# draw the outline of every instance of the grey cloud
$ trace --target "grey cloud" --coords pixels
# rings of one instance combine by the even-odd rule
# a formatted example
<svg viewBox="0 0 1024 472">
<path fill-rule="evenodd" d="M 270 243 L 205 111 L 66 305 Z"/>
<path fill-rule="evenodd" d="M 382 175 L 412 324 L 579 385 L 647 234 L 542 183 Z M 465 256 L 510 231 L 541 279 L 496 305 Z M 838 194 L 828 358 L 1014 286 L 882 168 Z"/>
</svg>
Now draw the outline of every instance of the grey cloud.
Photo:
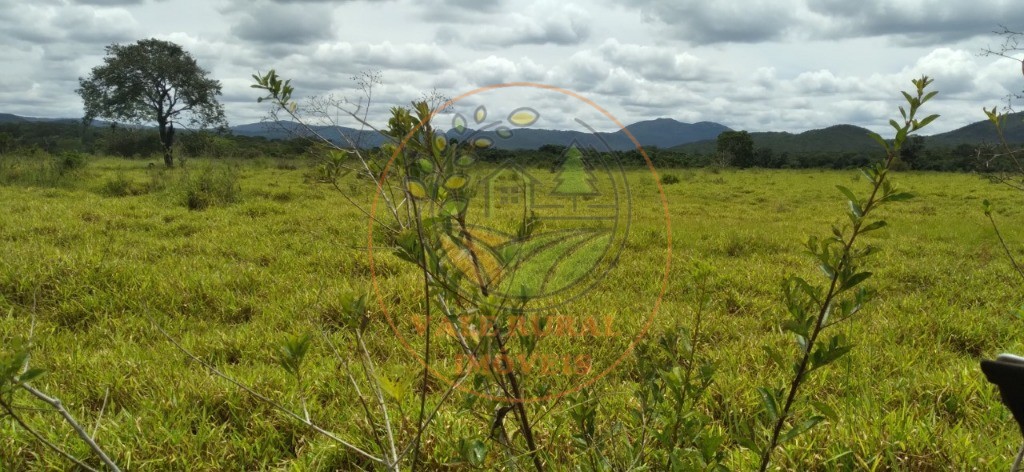
<svg viewBox="0 0 1024 472">
<path fill-rule="evenodd" d="M 849 2 L 834 0 L 807 0 L 809 9 L 815 13 L 830 17 L 834 20 L 835 30 L 824 32 L 844 37 L 875 36 L 895 36 L 900 43 L 922 45 L 953 41 L 988 34 L 997 23 L 1014 24 L 1024 23 L 1024 11 L 1018 3 L 998 0 L 976 0 L 969 2 L 941 0 L 924 0 L 917 2 L 896 2 L 885 0 L 866 0 L 859 2 Z"/>
<path fill-rule="evenodd" d="M 920 46 L 960 40 L 989 33 L 996 23 L 1024 24 L 1024 11 L 1017 3 L 1004 0 L 977 0 L 969 2 L 942 0 L 923 0 L 916 2 L 903 2 L 888 0 L 867 0 L 855 2 L 847 0 L 794 0 L 774 1 L 762 0 L 709 2 L 702 0 L 641 0 L 639 7 L 643 20 L 660 25 L 664 34 L 696 44 L 745 43 L 768 41 L 870 37 L 890 37 L 899 44 Z"/>
<path fill-rule="evenodd" d="M 590 14 L 585 10 L 575 5 L 556 2 L 549 0 L 540 0 L 521 10 L 530 14 L 518 12 L 501 14 L 499 22 L 492 15 L 489 24 L 473 23 L 457 28 L 444 28 L 438 31 L 438 38 L 444 40 L 459 39 L 465 47 L 506 48 L 518 45 L 575 45 L 585 42 L 591 35 Z"/>
<path fill-rule="evenodd" d="M 659 24 L 665 27 L 667 34 L 698 44 L 706 44 L 726 42 L 755 42 L 781 39 L 787 35 L 797 13 L 793 0 L 781 1 L 759 0 L 743 2 L 692 0 L 648 0 L 640 2 L 642 18 L 646 21 Z"/>
<path fill-rule="evenodd" d="M 300 8 L 274 3 L 260 2 L 241 8 L 232 8 L 239 19 L 231 28 L 231 32 L 242 39 L 262 43 L 304 44 L 315 40 L 327 40 L 334 37 L 334 26 L 331 9 L 319 5 Z"/>
<path fill-rule="evenodd" d="M 53 26 L 66 33 L 67 38 L 81 42 L 108 43 L 129 41 L 135 39 L 137 35 L 135 18 L 127 11 L 119 8 L 112 9 L 81 7 L 73 7 L 60 10 L 52 20 Z"/>
<path fill-rule="evenodd" d="M 334 67 L 338 64 L 353 64 L 363 68 L 389 68 L 405 70 L 432 71 L 447 68 L 451 63 L 447 56 L 441 48 L 435 45 L 421 44 L 401 44 L 397 45 L 385 41 L 377 44 L 340 42 L 320 45 L 312 54 L 312 60 L 325 67 Z"/>
<path fill-rule="evenodd" d="M 121 6 L 138 5 L 146 2 L 148 0 L 73 0 L 71 3 L 79 5 L 98 6 Z"/>
<path fill-rule="evenodd" d="M 699 81 L 711 79 L 713 74 L 708 63 L 694 55 L 684 52 L 678 52 L 676 48 L 638 45 L 632 44 L 622 44 L 613 38 L 604 42 L 598 50 L 608 62 L 625 68 L 648 80 L 681 81 Z"/>
</svg>

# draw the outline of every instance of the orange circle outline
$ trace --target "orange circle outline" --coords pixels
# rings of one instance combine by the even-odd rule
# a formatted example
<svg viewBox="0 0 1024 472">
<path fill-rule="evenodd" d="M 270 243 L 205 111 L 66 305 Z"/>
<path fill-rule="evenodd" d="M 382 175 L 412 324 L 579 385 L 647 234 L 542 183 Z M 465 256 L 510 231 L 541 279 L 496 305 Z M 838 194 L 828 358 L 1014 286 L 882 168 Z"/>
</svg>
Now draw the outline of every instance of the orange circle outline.
<svg viewBox="0 0 1024 472">
<path fill-rule="evenodd" d="M 368 237 L 368 258 L 371 281 L 381 310 L 384 314 L 388 324 L 402 345 L 418 359 L 419 363 L 433 374 L 460 391 L 497 402 L 525 403 L 540 402 L 562 397 L 588 387 L 611 372 L 615 368 L 632 352 L 639 340 L 647 334 L 660 307 L 668 285 L 672 255 L 672 236 L 670 214 L 666 195 L 656 170 L 650 158 L 639 142 L 625 126 L 609 112 L 591 100 L 572 91 L 549 85 L 530 82 L 510 82 L 481 87 L 459 95 L 447 101 L 433 110 L 426 120 L 419 123 L 404 137 L 384 167 L 377 183 L 378 188 L 384 185 L 391 166 L 397 156 L 416 132 L 443 110 L 466 98 L 485 92 L 499 89 L 521 87 L 534 88 L 558 92 L 588 104 L 618 126 L 623 131 L 643 157 L 658 189 L 664 211 L 666 227 L 666 263 L 661 287 L 651 312 L 640 331 L 636 334 L 622 354 L 604 370 L 569 389 L 558 393 L 535 397 L 514 399 L 483 393 L 457 385 L 446 375 L 439 372 L 425 362 L 406 340 L 397 327 L 385 304 L 376 276 L 373 245 L 373 225 L 380 194 L 375 191 L 369 214 Z M 427 319 L 427 330 L 431 320 Z"/>
</svg>

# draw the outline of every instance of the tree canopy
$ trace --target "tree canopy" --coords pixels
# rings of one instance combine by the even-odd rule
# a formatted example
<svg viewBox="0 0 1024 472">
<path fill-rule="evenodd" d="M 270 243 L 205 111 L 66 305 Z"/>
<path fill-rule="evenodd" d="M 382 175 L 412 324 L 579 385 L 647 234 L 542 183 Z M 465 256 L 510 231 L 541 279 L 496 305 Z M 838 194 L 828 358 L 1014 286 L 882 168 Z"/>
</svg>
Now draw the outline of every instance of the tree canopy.
<svg viewBox="0 0 1024 472">
<path fill-rule="evenodd" d="M 717 148 L 718 152 L 728 156 L 732 164 L 742 168 L 750 167 L 754 165 L 754 148 L 753 139 L 747 131 L 724 131 L 717 138 Z"/>
<path fill-rule="evenodd" d="M 226 125 L 223 108 L 217 99 L 221 92 L 221 83 L 208 77 L 209 72 L 199 66 L 194 58 L 178 44 L 156 39 L 144 39 L 129 45 L 113 44 L 107 47 L 103 65 L 93 68 L 89 77 L 79 79 L 80 88 L 76 92 L 83 98 L 86 123 L 98 118 L 138 124 L 153 122 L 157 124 L 167 166 L 173 166 L 172 146 L 174 139 L 174 123 L 184 123 L 201 128 Z"/>
</svg>

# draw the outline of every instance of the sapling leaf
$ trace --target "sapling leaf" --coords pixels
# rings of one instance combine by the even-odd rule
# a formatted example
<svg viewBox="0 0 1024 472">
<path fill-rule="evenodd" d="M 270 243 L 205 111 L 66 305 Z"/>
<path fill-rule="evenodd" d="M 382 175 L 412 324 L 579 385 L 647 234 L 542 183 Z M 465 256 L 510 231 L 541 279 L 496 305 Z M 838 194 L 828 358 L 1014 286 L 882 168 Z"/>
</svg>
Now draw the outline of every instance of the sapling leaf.
<svg viewBox="0 0 1024 472">
<path fill-rule="evenodd" d="M 872 272 L 860 272 L 849 277 L 844 280 L 841 287 L 840 286 L 840 291 L 844 291 L 854 287 L 858 285 L 869 278 L 872 274 Z"/>
<path fill-rule="evenodd" d="M 880 229 L 888 225 L 885 220 L 879 220 L 871 223 L 865 226 L 860 229 L 860 233 L 865 233 L 879 229 Z"/>
<path fill-rule="evenodd" d="M 778 419 L 779 415 L 779 411 L 777 401 L 773 392 L 767 388 L 763 387 L 758 387 L 757 390 L 761 397 L 762 403 L 770 418 L 774 421 Z"/>
<path fill-rule="evenodd" d="M 859 200 L 856 196 L 850 189 L 846 187 L 841 185 L 837 185 L 836 188 L 848 198 L 850 202 L 858 206 L 860 205 Z"/>
<path fill-rule="evenodd" d="M 878 134 L 873 132 L 869 132 L 868 135 L 881 145 L 886 151 L 889 151 L 889 144 Z M 862 170 L 862 173 L 867 173 Z M 869 179 L 871 178 L 869 175 Z"/>
<path fill-rule="evenodd" d="M 812 400 L 809 400 L 809 402 L 816 411 L 826 418 L 832 421 L 836 421 L 838 415 L 832 407 L 825 403 Z"/>
<path fill-rule="evenodd" d="M 887 201 L 906 201 L 914 198 L 914 194 L 907 192 L 903 192 L 899 193 L 894 193 L 884 198 Z"/>
<path fill-rule="evenodd" d="M 763 349 L 768 357 L 780 368 L 786 364 L 785 358 L 775 349 L 769 346 L 764 346 Z"/>
<path fill-rule="evenodd" d="M 779 443 L 784 443 L 808 431 L 818 424 L 822 422 L 825 418 L 821 416 L 814 416 L 802 422 L 795 425 L 781 436 Z"/>
<path fill-rule="evenodd" d="M 827 278 L 831 279 L 835 277 L 835 272 L 833 267 L 830 264 L 824 263 L 819 264 L 819 268 L 825 276 Z"/>
<path fill-rule="evenodd" d="M 860 205 L 854 201 L 848 201 L 850 212 L 852 215 L 859 219 L 863 216 L 863 211 Z"/>
<path fill-rule="evenodd" d="M 397 401 L 401 402 L 404 397 L 404 390 L 399 383 L 391 380 L 382 374 L 377 374 L 376 379 L 381 389 L 392 398 Z"/>
<path fill-rule="evenodd" d="M 460 447 L 460 454 L 465 461 L 474 467 L 478 467 L 483 466 L 486 458 L 488 448 L 487 443 L 479 439 L 473 438 L 475 439 L 469 440 L 462 439 L 459 441 Z"/>
<path fill-rule="evenodd" d="M 43 375 L 46 371 L 40 368 L 30 368 L 16 378 L 19 383 L 27 383 Z"/>
</svg>

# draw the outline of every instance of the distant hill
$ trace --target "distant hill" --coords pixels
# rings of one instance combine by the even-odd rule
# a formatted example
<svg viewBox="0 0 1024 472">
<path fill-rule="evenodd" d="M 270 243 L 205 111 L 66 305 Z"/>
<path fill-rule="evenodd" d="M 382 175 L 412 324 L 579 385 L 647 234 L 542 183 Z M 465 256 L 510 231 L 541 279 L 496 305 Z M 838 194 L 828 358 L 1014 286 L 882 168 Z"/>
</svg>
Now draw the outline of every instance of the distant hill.
<svg viewBox="0 0 1024 472">
<path fill-rule="evenodd" d="M 575 142 L 582 146 L 600 149 L 627 150 L 636 147 L 623 130 L 611 133 L 588 133 L 573 131 L 525 128 L 512 130 L 511 137 L 503 138 L 495 131 L 469 131 L 475 138 L 489 138 L 497 149 L 537 149 L 546 144 L 567 145 Z M 730 129 L 717 123 L 705 122 L 690 124 L 664 118 L 630 124 L 626 129 L 644 146 L 670 147 L 685 143 L 716 138 L 718 134 Z M 239 135 L 264 137 L 270 139 L 283 139 L 301 135 L 302 129 L 296 124 L 289 122 L 267 122 L 247 124 L 231 127 L 232 132 Z M 362 143 L 367 146 L 380 146 L 386 139 L 373 131 L 360 132 L 352 128 L 340 127 L 315 127 L 316 132 L 337 142 L 343 142 L 342 136 L 353 138 L 361 137 Z M 456 138 L 464 135 L 449 131 L 448 136 Z"/>
<path fill-rule="evenodd" d="M 768 148 L 777 153 L 787 152 L 791 154 L 822 153 L 875 153 L 880 149 L 878 145 L 868 134 L 870 130 L 852 125 L 835 125 L 827 128 L 812 130 L 794 134 L 786 132 L 750 132 L 756 148 Z M 983 143 L 998 143 L 998 138 L 994 126 L 987 120 L 982 120 L 952 131 L 924 137 L 926 148 L 951 148 L 961 144 L 975 145 Z M 1008 115 L 1004 125 L 1004 134 L 1009 144 L 1024 144 L 1024 112 Z M 715 139 L 678 145 L 671 149 L 691 153 L 708 154 L 716 151 L 717 143 Z"/>
<path fill-rule="evenodd" d="M 776 153 L 804 154 L 809 153 L 873 153 L 878 151 L 877 144 L 868 136 L 869 130 L 857 126 L 841 124 L 825 128 L 796 133 L 782 132 L 750 132 L 756 148 L 770 148 Z M 731 128 L 713 122 L 683 123 L 667 117 L 630 124 L 626 128 L 643 146 L 674 150 L 697 154 L 709 154 L 715 152 L 717 135 Z M 490 138 L 497 149 L 537 149 L 544 145 L 568 145 L 575 142 L 583 146 L 600 149 L 629 150 L 635 147 L 624 131 L 592 133 L 573 131 L 524 128 L 514 128 L 511 137 L 500 138 L 494 130 L 478 132 L 474 136 Z M 951 148 L 961 144 L 995 143 L 998 139 L 991 123 L 985 119 L 959 129 L 926 137 L 926 148 Z M 273 139 L 287 139 L 302 135 L 302 128 L 291 122 L 267 122 L 238 125 L 230 128 L 235 135 Z M 344 127 L 314 127 L 317 132 L 338 143 L 344 142 L 343 136 L 358 139 L 363 146 L 376 147 L 387 141 L 384 137 L 373 131 L 360 131 Z M 1024 112 L 1008 116 L 1005 125 L 1005 137 L 1012 144 L 1024 144 Z M 33 123 L 78 123 L 81 119 L 73 118 L 46 119 L 26 117 L 0 112 L 0 124 L 29 125 Z M 110 123 L 95 121 L 93 126 L 106 126 Z M 449 131 L 448 136 L 457 137 L 456 133 Z"/>
<path fill-rule="evenodd" d="M 877 144 L 868 134 L 870 130 L 852 125 L 837 125 L 826 128 L 807 131 L 795 134 L 786 132 L 750 132 L 755 148 L 768 148 L 778 153 L 788 152 L 797 154 L 813 152 L 832 153 L 839 153 L 850 152 L 856 153 L 873 152 L 879 149 Z M 675 146 L 671 149 L 692 153 L 698 153 L 705 154 L 715 152 L 717 148 L 717 143 L 715 139 Z"/>
<path fill-rule="evenodd" d="M 288 139 L 305 136 L 310 132 L 294 122 L 279 121 L 272 122 L 253 123 L 229 127 L 232 133 L 240 136 L 261 137 L 268 139 Z M 315 126 L 311 128 L 318 134 L 338 144 L 347 145 L 346 137 L 354 141 L 358 140 L 362 147 L 376 147 L 386 142 L 385 138 L 375 131 L 361 131 L 345 127 Z"/>
<path fill-rule="evenodd" d="M 999 139 L 993 124 L 986 119 L 949 132 L 937 134 L 926 138 L 926 145 L 936 147 L 951 147 L 963 144 L 998 143 Z M 1003 126 L 1004 136 L 1009 144 L 1024 144 L 1024 112 L 1007 115 Z M 984 115 L 979 112 L 980 117 Z"/>
<path fill-rule="evenodd" d="M 0 113 L 0 123 L 15 123 L 26 122 L 27 120 L 23 117 L 11 114 L 5 113 Z"/>
</svg>

